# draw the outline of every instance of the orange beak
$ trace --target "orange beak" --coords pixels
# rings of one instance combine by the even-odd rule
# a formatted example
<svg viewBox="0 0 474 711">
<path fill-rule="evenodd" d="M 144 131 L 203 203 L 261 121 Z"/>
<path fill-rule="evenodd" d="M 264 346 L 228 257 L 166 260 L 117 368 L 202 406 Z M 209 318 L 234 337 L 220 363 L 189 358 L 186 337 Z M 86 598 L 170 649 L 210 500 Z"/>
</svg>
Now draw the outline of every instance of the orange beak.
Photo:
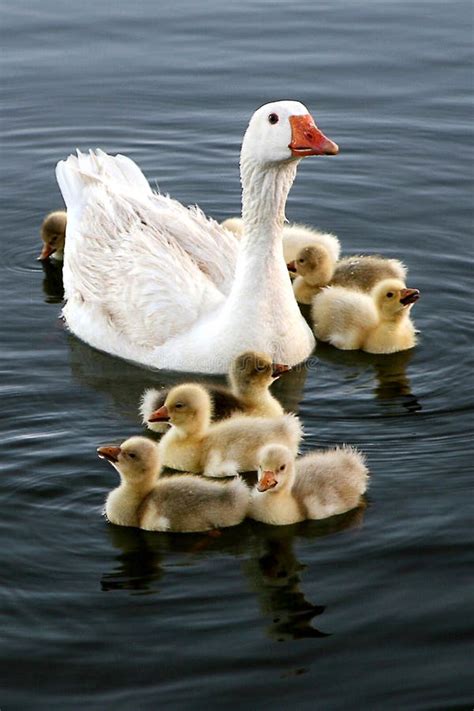
<svg viewBox="0 0 474 711">
<path fill-rule="evenodd" d="M 285 364 L 277 364 L 273 363 L 272 366 L 272 376 L 275 380 L 276 379 L 282 374 L 291 370 L 291 367 Z"/>
<path fill-rule="evenodd" d="M 121 448 L 118 446 L 106 446 L 97 448 L 98 457 L 106 459 L 111 462 L 116 463 L 118 462 L 118 458 L 121 452 Z"/>
<path fill-rule="evenodd" d="M 277 485 L 277 481 L 275 475 L 273 471 L 263 471 L 262 476 L 259 480 L 257 485 L 257 489 L 259 492 L 263 492 L 275 487 Z"/>
<path fill-rule="evenodd" d="M 52 254 L 56 251 L 50 244 L 46 243 L 44 243 L 42 250 L 40 254 L 37 258 L 38 261 L 43 261 L 45 260 Z"/>
<path fill-rule="evenodd" d="M 405 288 L 400 291 L 400 301 L 403 305 L 407 305 L 416 302 L 420 297 L 420 290 L 416 289 Z"/>
<path fill-rule="evenodd" d="M 300 158 L 313 155 L 336 155 L 339 151 L 338 145 L 329 139 L 317 128 L 311 115 L 306 113 L 306 115 L 292 116 L 289 119 L 292 132 L 292 139 L 289 147 L 292 153 L 293 157 Z"/>
<path fill-rule="evenodd" d="M 152 413 L 151 414 L 148 419 L 148 422 L 153 423 L 153 422 L 168 421 L 170 420 L 169 411 L 165 405 L 160 408 Z"/>
</svg>

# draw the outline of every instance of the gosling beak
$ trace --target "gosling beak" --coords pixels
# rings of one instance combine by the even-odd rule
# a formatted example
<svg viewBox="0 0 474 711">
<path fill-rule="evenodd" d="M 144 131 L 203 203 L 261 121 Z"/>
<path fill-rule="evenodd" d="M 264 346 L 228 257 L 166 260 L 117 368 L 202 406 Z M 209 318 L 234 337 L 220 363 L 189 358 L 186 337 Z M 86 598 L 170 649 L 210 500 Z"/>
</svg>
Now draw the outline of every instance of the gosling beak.
<svg viewBox="0 0 474 711">
<path fill-rule="evenodd" d="M 329 139 L 317 128 L 311 115 L 306 113 L 306 115 L 292 116 L 289 119 L 292 132 L 292 139 L 289 147 L 292 153 L 293 157 L 300 158 L 313 155 L 337 155 L 339 151 L 338 145 Z"/>
<path fill-rule="evenodd" d="M 297 269 L 296 268 L 296 261 L 294 260 L 287 264 L 287 270 L 293 273 L 296 273 Z"/>
<path fill-rule="evenodd" d="M 43 261 L 47 259 L 50 255 L 54 253 L 55 249 L 49 244 L 44 242 L 42 250 L 40 254 L 37 258 L 37 261 Z"/>
<path fill-rule="evenodd" d="M 420 291 L 417 289 L 411 289 L 407 288 L 400 291 L 400 304 L 407 305 L 416 302 L 420 297 Z"/>
<path fill-rule="evenodd" d="M 262 475 L 257 484 L 257 489 L 259 492 L 263 492 L 273 488 L 277 485 L 277 480 L 276 480 L 274 472 L 269 470 L 267 471 L 263 471 Z"/>
<path fill-rule="evenodd" d="M 278 379 L 282 374 L 291 370 L 291 367 L 285 364 L 279 364 L 273 363 L 272 366 L 272 375 L 273 379 Z"/>
<path fill-rule="evenodd" d="M 155 411 L 151 413 L 148 419 L 149 423 L 164 421 L 164 422 L 169 421 L 170 418 L 168 410 L 166 406 L 162 406 L 162 407 Z"/>
<path fill-rule="evenodd" d="M 116 463 L 118 462 L 118 458 L 121 452 L 121 448 L 118 446 L 104 446 L 97 449 L 98 456 L 109 461 L 109 462 Z"/>
</svg>

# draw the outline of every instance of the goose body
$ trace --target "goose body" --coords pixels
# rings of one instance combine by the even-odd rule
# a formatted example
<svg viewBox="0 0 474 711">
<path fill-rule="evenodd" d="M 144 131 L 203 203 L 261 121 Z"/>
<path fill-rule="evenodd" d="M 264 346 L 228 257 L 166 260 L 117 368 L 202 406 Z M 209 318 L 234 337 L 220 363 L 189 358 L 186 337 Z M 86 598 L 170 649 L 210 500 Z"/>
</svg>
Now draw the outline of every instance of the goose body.
<svg viewBox="0 0 474 711">
<path fill-rule="evenodd" d="M 258 483 L 251 493 L 248 516 L 257 520 L 276 525 L 286 525 L 307 519 L 321 519 L 348 511 L 359 505 L 361 496 L 367 489 L 368 472 L 363 455 L 352 447 L 339 447 L 331 450 L 314 452 L 294 460 L 292 453 L 284 446 L 278 444 L 265 446 L 259 454 L 259 464 Z"/>
<path fill-rule="evenodd" d="M 285 203 L 301 157 L 337 153 L 339 148 L 317 129 L 307 109 L 300 102 L 285 101 L 264 105 L 253 114 L 244 138 L 241 155 L 242 205 L 245 230 L 241 241 L 195 208 L 186 208 L 170 198 L 153 192 L 138 167 L 126 156 L 111 157 L 100 151 L 86 155 L 71 156 L 57 165 L 56 174 L 67 207 L 68 219 L 64 266 L 65 307 L 63 313 L 71 332 L 98 349 L 148 366 L 178 370 L 220 373 L 227 371 L 233 358 L 245 348 L 268 352 L 274 361 L 293 365 L 307 358 L 314 345 L 314 337 L 296 306 L 282 253 L 281 238 Z"/>
<path fill-rule="evenodd" d="M 274 381 L 283 373 L 289 370 L 288 365 L 274 364 L 266 354 L 248 351 L 241 354 L 233 360 L 228 376 L 230 388 L 216 385 L 206 385 L 212 404 L 212 421 L 219 421 L 236 414 L 242 414 L 265 417 L 275 417 L 283 415 L 283 408 L 275 397 L 270 393 L 269 388 Z M 163 406 L 169 393 L 168 389 L 161 389 L 149 388 L 143 393 L 139 409 L 143 424 L 153 431 L 164 432 L 169 428 L 169 423 L 157 422 L 150 422 L 150 415 Z"/>
<path fill-rule="evenodd" d="M 312 317 L 316 336 L 322 341 L 326 341 L 343 350 L 359 349 L 372 353 L 391 353 L 412 348 L 416 342 L 415 328 L 410 318 L 411 307 L 419 297 L 420 293 L 417 289 L 407 289 L 402 281 L 395 279 L 386 279 L 376 284 L 372 291 L 368 294 L 338 286 L 330 286 L 323 289 L 312 299 Z"/>
<path fill-rule="evenodd" d="M 121 485 L 110 492 L 106 499 L 105 512 L 109 521 L 118 525 L 138 527 L 145 530 L 156 531 L 193 532 L 237 525 L 245 516 L 249 498 L 249 489 L 239 477 L 225 483 L 211 481 L 192 475 L 158 478 L 160 467 L 157 444 L 143 437 L 131 437 L 119 446 L 105 446 L 98 449 L 99 456 L 108 460 L 120 474 Z"/>
<path fill-rule="evenodd" d="M 255 470 L 257 465 L 257 453 L 263 445 L 269 442 L 283 442 L 296 454 L 302 433 L 298 418 L 290 414 L 279 417 L 268 418 L 245 416 L 236 416 L 215 424 L 211 424 L 212 404 L 210 396 L 206 389 L 197 384 L 183 384 L 172 389 L 167 396 L 164 406 L 150 416 L 153 421 L 169 421 L 172 426 L 159 442 L 161 465 L 174 469 L 204 474 L 208 476 L 233 476 L 240 472 Z"/>
</svg>

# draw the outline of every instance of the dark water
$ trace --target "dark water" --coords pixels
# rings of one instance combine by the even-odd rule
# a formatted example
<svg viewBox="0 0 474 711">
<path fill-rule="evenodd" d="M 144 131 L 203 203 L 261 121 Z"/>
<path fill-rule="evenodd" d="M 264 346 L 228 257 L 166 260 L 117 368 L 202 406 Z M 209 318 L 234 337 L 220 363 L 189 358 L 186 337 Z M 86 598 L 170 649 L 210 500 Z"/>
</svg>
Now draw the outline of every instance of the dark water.
<svg viewBox="0 0 474 711">
<path fill-rule="evenodd" d="M 79 2 L 3 0 L 1 7 L 2 147 L 1 292 L 1 390 L 4 425 L 1 437 L 2 631 L 2 709 L 272 709 L 456 709 L 472 707 L 472 487 L 469 471 L 472 460 L 472 247 L 472 19 L 469 2 L 344 0 L 295 2 L 244 0 L 234 6 L 208 1 Z M 138 162 L 151 182 L 188 204 L 196 202 L 218 220 L 239 211 L 238 161 L 239 142 L 250 113 L 262 102 L 291 97 L 306 102 L 322 129 L 342 147 L 338 158 L 307 161 L 300 169 L 287 209 L 287 217 L 335 231 L 348 254 L 365 250 L 403 258 L 409 268 L 409 284 L 423 291 L 413 313 L 422 336 L 415 351 L 383 358 L 318 348 L 308 371 L 294 372 L 276 385 L 283 403 L 299 409 L 307 432 L 305 448 L 345 441 L 359 445 L 368 455 L 372 476 L 366 508 L 343 517 L 277 529 L 247 522 L 219 537 L 151 534 L 107 526 L 100 513 L 106 491 L 116 483 L 114 471 L 96 458 L 95 446 L 139 432 L 136 401 L 144 385 L 175 381 L 175 376 L 148 372 L 91 350 L 68 335 L 59 319 L 61 281 L 34 261 L 39 250 L 38 227 L 45 212 L 61 206 L 53 166 L 77 146 L 126 153 Z"/>
</svg>

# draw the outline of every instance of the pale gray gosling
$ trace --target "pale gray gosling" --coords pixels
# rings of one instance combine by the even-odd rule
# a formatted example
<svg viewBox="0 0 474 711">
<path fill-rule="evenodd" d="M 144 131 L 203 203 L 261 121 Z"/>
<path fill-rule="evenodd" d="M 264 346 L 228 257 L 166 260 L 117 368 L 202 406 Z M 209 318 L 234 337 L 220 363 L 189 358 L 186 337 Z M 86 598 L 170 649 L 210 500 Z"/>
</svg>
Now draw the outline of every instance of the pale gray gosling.
<svg viewBox="0 0 474 711">
<path fill-rule="evenodd" d="M 335 235 L 312 228 L 302 224 L 294 223 L 284 225 L 282 234 L 283 242 L 283 250 L 286 263 L 292 262 L 296 257 L 299 251 L 305 247 L 314 244 L 321 245 L 327 248 L 333 256 L 335 261 L 339 258 L 340 250 L 340 244 L 338 239 Z M 243 220 L 239 217 L 234 217 L 224 220 L 221 224 L 239 238 L 243 236 Z"/>
<path fill-rule="evenodd" d="M 40 232 L 43 243 L 43 247 L 41 252 L 37 259 L 44 262 L 49 256 L 58 261 L 63 261 L 63 255 L 66 235 L 67 215 L 65 211 L 55 211 L 50 213 L 45 217 L 41 226 Z"/>
<path fill-rule="evenodd" d="M 293 289 L 298 302 L 304 304 L 310 304 L 313 298 L 323 287 L 336 285 L 369 293 L 377 283 L 388 278 L 397 278 L 405 283 L 406 273 L 406 267 L 397 259 L 387 259 L 376 255 L 356 256 L 346 257 L 337 262 L 332 253 L 323 245 L 311 245 L 303 248 L 298 254 L 295 260 L 287 265 L 289 270 L 296 273 L 296 277 L 293 282 Z"/>
<path fill-rule="evenodd" d="M 416 343 L 416 332 L 410 317 L 411 306 L 421 297 L 418 289 L 405 288 L 403 281 L 388 278 L 376 284 L 370 295 L 336 286 L 330 286 L 325 288 L 312 299 L 312 316 L 314 332 L 318 339 L 328 342 L 340 349 L 345 350 L 361 349 L 370 353 L 392 353 L 412 348 Z"/>
<path fill-rule="evenodd" d="M 322 519 L 349 511 L 359 505 L 361 495 L 367 490 L 368 472 L 363 455 L 355 449 L 344 446 L 330 450 L 311 453 L 295 460 L 291 452 L 284 445 L 266 445 L 259 453 L 258 483 L 252 492 L 247 516 L 251 518 L 274 525 L 286 525 L 309 519 Z"/>
<path fill-rule="evenodd" d="M 292 414 L 286 414 L 281 417 L 271 418 L 244 416 L 235 416 L 222 422 L 211 425 L 212 407 L 211 399 L 206 389 L 197 384 L 184 384 L 174 388 L 169 392 L 164 406 L 150 416 L 152 421 L 170 421 L 173 426 L 163 437 L 159 443 L 160 459 L 163 466 L 179 470 L 203 473 L 208 476 L 234 476 L 239 472 L 252 471 L 257 469 L 257 454 L 262 446 L 271 442 L 284 442 L 296 456 L 302 433 L 302 429 L 297 417 Z"/>
<path fill-rule="evenodd" d="M 105 513 L 109 522 L 123 526 L 131 526 L 151 531 L 196 532 L 238 525 L 245 516 L 249 498 L 249 489 L 239 476 L 228 482 L 214 482 L 189 474 L 159 479 L 158 474 L 160 469 L 158 448 L 157 444 L 143 437 L 131 437 L 119 446 L 105 446 L 97 449 L 99 456 L 108 460 L 120 474 L 121 484 L 108 494 L 105 505 Z"/>
<path fill-rule="evenodd" d="M 269 391 L 269 387 L 284 373 L 290 370 L 289 366 L 282 364 L 274 364 L 268 355 L 252 351 L 247 351 L 236 357 L 231 365 L 228 377 L 231 389 L 217 385 L 205 385 L 212 401 L 212 421 L 220 421 L 236 414 L 266 417 L 275 417 L 283 415 L 284 411 L 277 399 Z M 154 412 L 164 405 L 169 389 L 150 388 L 145 390 L 141 398 L 139 409 L 143 424 L 153 431 L 160 432 L 166 432 L 170 426 L 169 422 L 153 422 L 149 419 Z"/>
</svg>

